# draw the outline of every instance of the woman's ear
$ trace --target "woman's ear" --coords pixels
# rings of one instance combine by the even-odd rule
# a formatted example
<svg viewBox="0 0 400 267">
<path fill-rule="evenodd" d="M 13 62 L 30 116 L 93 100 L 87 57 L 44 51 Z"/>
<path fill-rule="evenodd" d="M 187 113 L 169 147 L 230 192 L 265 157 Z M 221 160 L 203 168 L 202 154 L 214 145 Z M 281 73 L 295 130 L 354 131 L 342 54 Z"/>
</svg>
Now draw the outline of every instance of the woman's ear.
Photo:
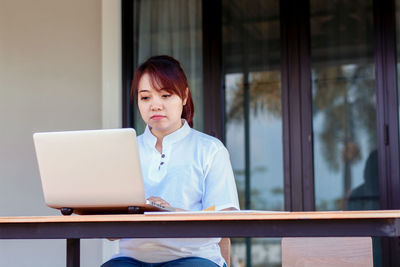
<svg viewBox="0 0 400 267">
<path fill-rule="evenodd" d="M 185 96 L 183 100 L 183 106 L 185 106 L 187 102 L 189 91 L 188 86 L 185 91 Z"/>
</svg>

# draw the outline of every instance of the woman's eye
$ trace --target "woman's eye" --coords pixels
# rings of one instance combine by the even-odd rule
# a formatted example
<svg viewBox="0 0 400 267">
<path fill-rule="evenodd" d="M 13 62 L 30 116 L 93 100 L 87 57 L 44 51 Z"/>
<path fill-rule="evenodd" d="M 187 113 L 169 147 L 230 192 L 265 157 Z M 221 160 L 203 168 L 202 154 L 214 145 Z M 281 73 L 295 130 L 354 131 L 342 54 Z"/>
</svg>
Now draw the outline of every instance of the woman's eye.
<svg viewBox="0 0 400 267">
<path fill-rule="evenodd" d="M 171 96 L 171 94 L 166 94 L 162 95 L 163 98 L 167 98 Z"/>
<path fill-rule="evenodd" d="M 142 96 L 141 99 L 142 100 L 146 100 L 150 98 L 146 96 Z"/>
</svg>

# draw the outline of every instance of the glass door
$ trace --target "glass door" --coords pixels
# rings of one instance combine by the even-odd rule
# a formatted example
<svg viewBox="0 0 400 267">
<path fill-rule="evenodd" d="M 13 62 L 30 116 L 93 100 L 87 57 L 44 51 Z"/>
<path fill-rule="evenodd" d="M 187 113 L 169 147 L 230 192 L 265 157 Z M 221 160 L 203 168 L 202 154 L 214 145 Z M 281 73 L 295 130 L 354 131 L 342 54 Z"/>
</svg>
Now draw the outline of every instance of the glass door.
<svg viewBox="0 0 400 267">
<path fill-rule="evenodd" d="M 238 189 L 241 209 L 284 210 L 283 179 L 282 130 L 280 57 L 280 38 L 279 1 L 265 1 L 223 0 L 222 5 L 222 37 L 225 98 L 225 121 L 226 145 L 230 153 Z M 234 239 L 232 241 L 232 262 L 234 266 L 281 266 L 280 239 Z"/>
<path fill-rule="evenodd" d="M 372 0 L 366 1 L 338 1 L 310 0 L 310 7 L 312 78 L 312 91 L 313 111 L 315 194 L 316 210 L 371 210 L 380 209 L 379 177 L 378 172 L 377 129 L 376 115 L 377 111 L 374 48 L 374 39 L 373 7 Z M 381 243 L 379 239 L 374 239 L 374 266 L 381 266 Z"/>
</svg>

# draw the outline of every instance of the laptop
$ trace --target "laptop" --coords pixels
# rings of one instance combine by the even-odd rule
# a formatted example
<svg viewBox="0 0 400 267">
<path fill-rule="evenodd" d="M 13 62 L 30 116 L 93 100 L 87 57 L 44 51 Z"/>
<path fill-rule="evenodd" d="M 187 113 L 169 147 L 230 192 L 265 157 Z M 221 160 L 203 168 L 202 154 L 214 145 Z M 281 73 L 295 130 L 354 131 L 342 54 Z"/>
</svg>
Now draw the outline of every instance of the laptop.
<svg viewBox="0 0 400 267">
<path fill-rule="evenodd" d="M 92 130 L 76 131 L 50 132 L 35 133 L 33 137 L 45 202 L 51 208 L 60 209 L 64 215 L 69 215 L 73 212 L 77 214 L 111 214 L 142 213 L 146 211 L 168 211 L 172 209 L 146 201 L 135 130 L 130 128 L 123 129 Z"/>
</svg>

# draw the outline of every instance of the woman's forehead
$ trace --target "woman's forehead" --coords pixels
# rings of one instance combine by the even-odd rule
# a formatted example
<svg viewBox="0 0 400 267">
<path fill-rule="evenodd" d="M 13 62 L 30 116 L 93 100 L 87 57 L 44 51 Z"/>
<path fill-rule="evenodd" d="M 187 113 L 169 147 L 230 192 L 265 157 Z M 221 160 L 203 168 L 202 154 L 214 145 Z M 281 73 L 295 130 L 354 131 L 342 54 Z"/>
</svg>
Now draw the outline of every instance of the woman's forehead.
<svg viewBox="0 0 400 267">
<path fill-rule="evenodd" d="M 139 91 L 141 91 L 141 89 L 150 89 L 148 88 L 140 88 L 143 87 L 151 87 L 151 89 L 158 90 L 165 90 L 165 87 L 160 78 L 155 75 L 154 75 L 151 73 L 145 72 L 140 79 L 138 88 L 139 86 Z"/>
<path fill-rule="evenodd" d="M 176 94 L 180 95 L 179 90 L 176 89 L 175 85 L 172 81 L 168 80 L 162 80 L 161 77 L 150 72 L 145 72 L 142 76 L 139 81 L 138 88 L 138 93 L 142 92 L 146 92 L 155 91 L 161 94 L 162 93 Z"/>
<path fill-rule="evenodd" d="M 148 92 L 146 93 L 155 92 L 161 94 L 166 92 L 171 93 L 172 93 L 172 90 L 165 88 L 156 89 L 152 87 L 149 88 L 145 87 L 143 88 L 139 88 L 138 92 L 140 93 L 144 93 Z"/>
</svg>

